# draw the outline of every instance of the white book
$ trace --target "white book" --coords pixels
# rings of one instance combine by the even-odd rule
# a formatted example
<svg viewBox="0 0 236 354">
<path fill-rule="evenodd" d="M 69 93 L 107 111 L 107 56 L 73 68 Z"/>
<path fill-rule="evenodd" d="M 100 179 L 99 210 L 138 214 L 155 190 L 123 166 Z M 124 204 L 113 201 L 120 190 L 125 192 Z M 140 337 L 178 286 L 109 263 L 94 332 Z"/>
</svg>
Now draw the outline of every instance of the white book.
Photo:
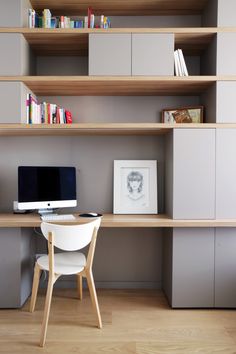
<svg viewBox="0 0 236 354">
<path fill-rule="evenodd" d="M 32 9 L 28 9 L 28 24 L 29 28 L 30 28 L 34 27 L 32 25 Z"/>
<path fill-rule="evenodd" d="M 182 72 L 184 76 L 188 76 L 188 72 L 185 61 L 182 50 L 180 49 L 178 49 L 178 53 L 179 57 L 182 70 Z"/>
<path fill-rule="evenodd" d="M 181 73 L 181 69 L 180 65 L 179 58 L 177 50 L 174 52 L 174 56 L 175 68 L 176 76 L 182 76 Z"/>
</svg>

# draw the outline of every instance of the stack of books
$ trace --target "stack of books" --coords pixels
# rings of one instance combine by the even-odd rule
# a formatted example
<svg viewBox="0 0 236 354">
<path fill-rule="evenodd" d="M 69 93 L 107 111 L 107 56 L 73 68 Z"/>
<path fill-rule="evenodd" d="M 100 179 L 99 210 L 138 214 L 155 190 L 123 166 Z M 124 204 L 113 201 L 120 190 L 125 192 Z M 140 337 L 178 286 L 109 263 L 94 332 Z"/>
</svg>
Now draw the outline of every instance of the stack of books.
<svg viewBox="0 0 236 354">
<path fill-rule="evenodd" d="M 175 75 L 178 76 L 188 76 L 188 72 L 185 61 L 183 53 L 181 49 L 178 49 L 174 51 L 174 57 L 175 71 Z"/>
<path fill-rule="evenodd" d="M 61 108 L 55 104 L 45 102 L 41 103 L 38 103 L 37 97 L 31 94 L 27 94 L 26 109 L 27 107 L 27 115 L 26 120 L 27 124 L 71 124 L 72 122 L 72 115 L 70 111 L 66 110 L 63 108 Z"/>
<path fill-rule="evenodd" d="M 95 19 L 95 16 L 92 12 L 92 10 L 89 6 L 88 11 L 88 15 L 82 19 L 74 20 L 67 16 L 52 16 L 50 9 L 44 9 L 41 16 L 38 15 L 34 9 L 28 9 L 28 22 L 29 28 L 102 28 L 107 29 L 111 27 L 111 22 L 109 18 L 103 15 L 100 16 Z"/>
</svg>

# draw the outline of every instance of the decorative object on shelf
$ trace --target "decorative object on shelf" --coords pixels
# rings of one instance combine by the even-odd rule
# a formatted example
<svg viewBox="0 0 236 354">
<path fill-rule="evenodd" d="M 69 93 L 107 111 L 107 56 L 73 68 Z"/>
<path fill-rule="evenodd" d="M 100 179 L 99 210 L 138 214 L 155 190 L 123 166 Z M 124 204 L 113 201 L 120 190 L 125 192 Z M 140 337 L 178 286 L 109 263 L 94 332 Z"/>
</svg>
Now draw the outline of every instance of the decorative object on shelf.
<svg viewBox="0 0 236 354">
<path fill-rule="evenodd" d="M 183 53 L 181 49 L 178 49 L 174 51 L 174 55 L 175 71 L 175 75 L 178 76 L 188 76 L 188 72 L 184 57 Z"/>
<path fill-rule="evenodd" d="M 114 160 L 114 181 L 113 210 L 114 214 L 158 214 L 157 195 L 157 160 Z"/>
<path fill-rule="evenodd" d="M 168 123 L 172 124 L 177 123 L 202 123 L 203 121 L 203 106 L 196 106 L 194 107 L 186 107 L 176 108 L 164 109 L 162 112 L 162 122 L 164 123 Z"/>
</svg>

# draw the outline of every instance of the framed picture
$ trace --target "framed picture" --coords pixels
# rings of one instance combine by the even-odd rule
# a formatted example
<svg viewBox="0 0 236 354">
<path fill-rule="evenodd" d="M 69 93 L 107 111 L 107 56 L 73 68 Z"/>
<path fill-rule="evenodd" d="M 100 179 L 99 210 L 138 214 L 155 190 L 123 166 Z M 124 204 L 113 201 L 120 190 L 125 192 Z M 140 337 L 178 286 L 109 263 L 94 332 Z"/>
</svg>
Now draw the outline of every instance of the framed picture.
<svg viewBox="0 0 236 354">
<path fill-rule="evenodd" d="M 157 201 L 157 160 L 114 160 L 114 191 L 113 208 L 114 214 L 157 214 L 158 210 Z"/>
<path fill-rule="evenodd" d="M 177 123 L 202 123 L 203 121 L 203 106 L 197 106 L 195 107 L 185 107 L 173 109 L 164 109 L 162 112 L 162 122 L 164 123 L 168 123 L 172 124 Z"/>
</svg>

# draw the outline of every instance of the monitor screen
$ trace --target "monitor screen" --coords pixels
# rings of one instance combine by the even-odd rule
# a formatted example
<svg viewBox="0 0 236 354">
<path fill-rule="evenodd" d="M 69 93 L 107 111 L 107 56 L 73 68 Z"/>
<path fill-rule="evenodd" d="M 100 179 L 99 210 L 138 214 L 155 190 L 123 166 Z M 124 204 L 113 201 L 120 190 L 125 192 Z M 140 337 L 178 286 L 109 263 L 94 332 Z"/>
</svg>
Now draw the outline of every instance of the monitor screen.
<svg viewBox="0 0 236 354">
<path fill-rule="evenodd" d="M 48 202 L 47 205 L 49 207 L 60 207 L 56 202 L 56 206 L 50 204 L 54 202 L 68 201 L 72 201 L 76 200 L 76 171 L 74 167 L 62 167 L 24 166 L 20 166 L 18 169 L 18 203 L 33 203 Z M 61 207 L 69 205 L 62 205 L 61 203 Z M 38 205 L 34 205 L 36 209 Z M 41 204 L 39 208 L 43 207 Z M 73 204 L 68 206 L 74 206 Z"/>
</svg>

